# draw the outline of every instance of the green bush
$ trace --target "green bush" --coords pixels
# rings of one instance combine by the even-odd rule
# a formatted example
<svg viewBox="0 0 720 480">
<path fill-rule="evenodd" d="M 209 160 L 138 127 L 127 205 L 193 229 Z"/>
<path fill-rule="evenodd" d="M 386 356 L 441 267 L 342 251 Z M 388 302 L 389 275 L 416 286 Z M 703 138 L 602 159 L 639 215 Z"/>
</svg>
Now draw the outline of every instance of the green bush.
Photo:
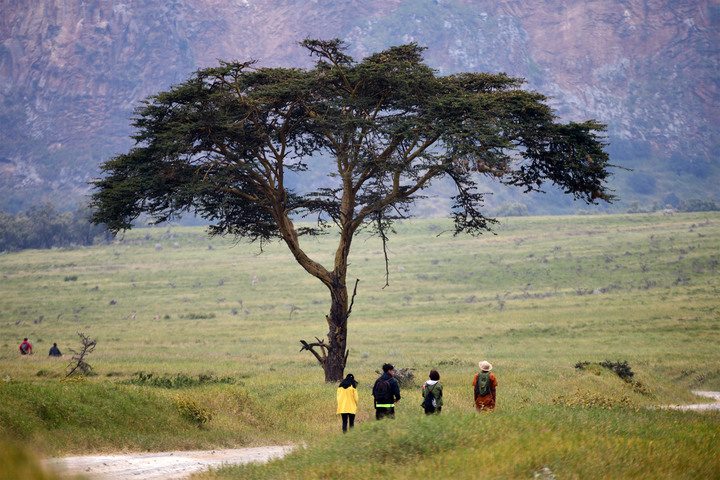
<svg viewBox="0 0 720 480">
<path fill-rule="evenodd" d="M 176 395 L 173 405 L 175 407 L 182 417 L 194 423 L 199 427 L 211 421 L 214 414 L 212 410 L 204 406 L 199 404 L 190 398 L 184 395 Z"/>
</svg>

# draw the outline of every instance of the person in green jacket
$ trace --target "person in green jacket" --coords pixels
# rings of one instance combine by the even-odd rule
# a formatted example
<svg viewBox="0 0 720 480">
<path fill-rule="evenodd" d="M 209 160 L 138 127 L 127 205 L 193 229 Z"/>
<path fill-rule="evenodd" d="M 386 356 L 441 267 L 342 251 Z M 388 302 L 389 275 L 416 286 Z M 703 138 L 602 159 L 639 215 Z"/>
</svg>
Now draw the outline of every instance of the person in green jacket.
<svg viewBox="0 0 720 480">
<path fill-rule="evenodd" d="M 358 402 L 357 381 L 355 381 L 353 374 L 348 374 L 344 380 L 340 384 L 337 391 L 337 404 L 338 402 L 337 414 L 341 415 L 342 421 L 342 429 L 345 434 L 348 428 L 353 428 Z"/>
<path fill-rule="evenodd" d="M 440 413 L 443 405 L 443 386 L 439 381 L 440 377 L 438 372 L 434 369 L 429 372 L 429 379 L 422 387 L 422 391 L 423 401 L 421 405 L 424 407 L 426 414 Z"/>
</svg>

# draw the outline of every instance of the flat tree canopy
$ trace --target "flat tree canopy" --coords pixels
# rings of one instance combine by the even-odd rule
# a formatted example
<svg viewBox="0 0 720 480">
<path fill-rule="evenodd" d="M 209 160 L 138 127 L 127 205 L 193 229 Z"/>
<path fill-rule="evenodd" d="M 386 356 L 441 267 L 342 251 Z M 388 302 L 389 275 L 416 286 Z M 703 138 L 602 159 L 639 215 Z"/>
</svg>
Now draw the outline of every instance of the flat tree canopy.
<svg viewBox="0 0 720 480">
<path fill-rule="evenodd" d="M 195 72 L 187 81 L 148 98 L 135 112 L 136 147 L 102 164 L 102 177 L 94 181 L 94 223 L 105 224 L 113 233 L 130 228 L 139 215 L 147 214 L 159 223 L 189 210 L 210 221 L 210 235 L 229 235 L 261 242 L 282 238 L 300 265 L 329 288 L 332 302 L 327 319 L 329 337 L 302 347 L 313 353 L 324 368 L 327 382 L 342 379 L 347 357 L 346 341 L 347 323 L 352 306 L 346 282 L 348 256 L 355 233 L 365 228 L 385 240 L 393 221 L 404 216 L 432 181 L 446 176 L 457 186 L 452 211 L 456 233 L 481 234 L 495 221 L 481 214 L 482 196 L 475 188 L 480 174 L 527 191 L 540 191 L 547 182 L 588 203 L 613 200 L 606 185 L 610 166 L 602 134 L 606 126 L 592 120 L 582 123 L 560 124 L 541 94 L 522 89 L 523 80 L 502 74 L 472 73 L 439 76 L 422 61 L 422 48 L 415 44 L 393 47 L 358 61 L 346 55 L 342 41 L 306 40 L 300 43 L 318 60 L 312 70 L 259 67 L 255 61 L 227 63 Z M 287 184 L 288 173 L 302 176 L 312 155 L 333 159 L 326 186 L 310 192 L 293 191 Z M 305 254 L 299 237 L 321 233 L 329 228 L 339 228 L 338 244 L 333 265 L 322 265 Z M 295 219 L 310 217 L 318 220 L 309 227 L 296 228 Z"/>
</svg>

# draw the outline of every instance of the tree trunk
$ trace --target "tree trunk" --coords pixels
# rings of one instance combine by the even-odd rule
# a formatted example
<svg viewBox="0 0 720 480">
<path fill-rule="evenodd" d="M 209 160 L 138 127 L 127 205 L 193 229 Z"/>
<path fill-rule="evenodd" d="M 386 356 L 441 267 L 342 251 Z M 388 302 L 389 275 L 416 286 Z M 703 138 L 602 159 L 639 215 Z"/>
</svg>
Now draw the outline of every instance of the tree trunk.
<svg viewBox="0 0 720 480">
<path fill-rule="evenodd" d="M 327 317 L 329 329 L 328 334 L 328 349 L 327 356 L 323 365 L 326 382 L 336 382 L 344 379 L 344 370 L 346 363 L 347 329 L 348 311 L 348 296 L 347 287 L 344 281 L 335 280 L 330 287 L 329 286 L 332 299 L 330 314 Z"/>
</svg>

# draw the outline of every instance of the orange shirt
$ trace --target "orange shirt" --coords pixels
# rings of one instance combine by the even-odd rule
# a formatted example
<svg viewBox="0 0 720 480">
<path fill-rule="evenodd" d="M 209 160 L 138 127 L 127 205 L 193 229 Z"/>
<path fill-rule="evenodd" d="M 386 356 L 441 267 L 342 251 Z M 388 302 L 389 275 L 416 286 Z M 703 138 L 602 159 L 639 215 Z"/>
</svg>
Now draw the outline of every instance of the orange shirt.
<svg viewBox="0 0 720 480">
<path fill-rule="evenodd" d="M 494 374 L 490 373 L 491 386 L 491 390 L 490 394 L 482 396 L 477 396 L 475 399 L 475 405 L 478 410 L 490 409 L 490 410 L 494 409 L 496 401 L 496 388 L 498 384 L 497 380 Z M 473 382 L 473 393 L 476 387 L 479 373 L 475 375 Z"/>
</svg>

